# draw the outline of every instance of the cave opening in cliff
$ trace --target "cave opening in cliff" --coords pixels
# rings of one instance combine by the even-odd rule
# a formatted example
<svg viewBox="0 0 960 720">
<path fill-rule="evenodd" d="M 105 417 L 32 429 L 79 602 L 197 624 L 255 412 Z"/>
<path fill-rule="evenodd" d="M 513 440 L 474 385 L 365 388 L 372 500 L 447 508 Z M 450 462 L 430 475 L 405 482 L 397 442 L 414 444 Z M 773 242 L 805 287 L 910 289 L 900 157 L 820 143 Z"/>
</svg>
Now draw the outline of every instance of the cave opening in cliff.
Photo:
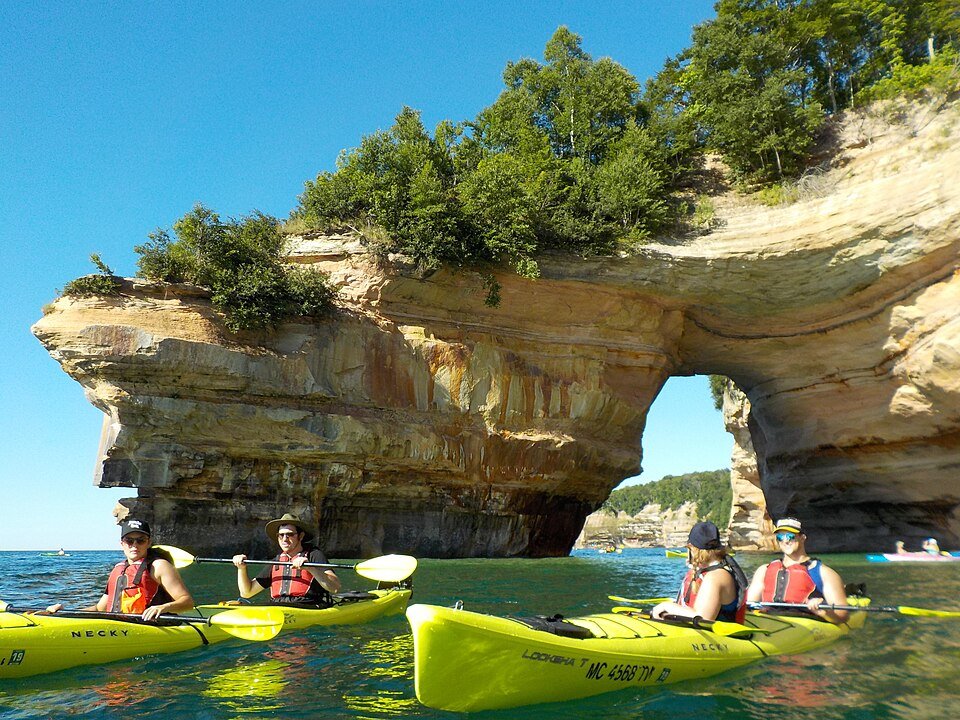
<svg viewBox="0 0 960 720">
<path fill-rule="evenodd" d="M 711 378 L 720 376 L 695 375 L 686 377 L 676 376 L 669 378 L 656 397 L 648 412 L 641 442 L 642 455 L 641 472 L 624 480 L 619 487 L 656 481 L 666 476 L 677 476 L 689 473 L 728 469 L 730 465 L 732 438 L 725 428 L 721 402 L 717 401 L 716 391 L 711 389 Z"/>
</svg>

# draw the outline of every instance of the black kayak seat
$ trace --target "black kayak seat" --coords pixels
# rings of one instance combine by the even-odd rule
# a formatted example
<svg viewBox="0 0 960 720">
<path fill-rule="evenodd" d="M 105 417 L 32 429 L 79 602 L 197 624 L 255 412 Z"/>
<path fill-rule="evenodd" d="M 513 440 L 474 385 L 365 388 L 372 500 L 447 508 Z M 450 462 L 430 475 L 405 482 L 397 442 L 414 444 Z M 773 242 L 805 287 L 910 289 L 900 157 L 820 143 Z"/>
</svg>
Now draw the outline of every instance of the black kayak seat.
<svg viewBox="0 0 960 720">
<path fill-rule="evenodd" d="M 588 629 L 564 620 L 562 615 L 557 614 L 551 617 L 543 616 L 519 617 L 508 618 L 520 623 L 532 629 L 574 639 L 588 639 L 596 636 Z"/>
<path fill-rule="evenodd" d="M 364 591 L 347 591 L 342 593 L 333 594 L 332 597 L 335 605 L 339 605 L 346 604 L 368 600 L 373 600 L 378 598 L 378 595 Z"/>
</svg>

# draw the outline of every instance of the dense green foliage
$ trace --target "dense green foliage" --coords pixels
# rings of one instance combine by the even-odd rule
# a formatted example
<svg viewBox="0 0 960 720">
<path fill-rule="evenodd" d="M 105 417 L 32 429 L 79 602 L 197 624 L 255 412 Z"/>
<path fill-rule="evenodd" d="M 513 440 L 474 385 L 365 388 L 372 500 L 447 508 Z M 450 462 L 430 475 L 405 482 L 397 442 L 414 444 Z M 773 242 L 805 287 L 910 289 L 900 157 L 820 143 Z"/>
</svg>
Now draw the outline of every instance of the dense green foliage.
<svg viewBox="0 0 960 720">
<path fill-rule="evenodd" d="M 306 184 L 289 226 L 307 230 L 349 226 L 359 229 L 378 251 L 409 256 L 425 271 L 444 265 L 473 267 L 482 271 L 490 305 L 499 302 L 499 287 L 486 264 L 508 262 L 524 277 L 538 277 L 538 260 L 545 252 L 606 253 L 626 248 L 664 230 L 699 232 L 713 224 L 710 200 L 694 200 L 705 153 L 719 152 L 740 182 L 768 184 L 768 202 L 780 202 L 786 181 L 802 172 L 822 124 L 829 115 L 869 100 L 937 93 L 944 97 L 959 89 L 960 6 L 956 0 L 718 0 L 714 19 L 695 26 L 690 47 L 672 59 L 641 89 L 635 77 L 610 58 L 592 59 L 575 33 L 561 26 L 546 44 L 542 63 L 528 58 L 506 64 L 501 95 L 471 121 L 441 122 L 430 134 L 415 109 L 403 108 L 390 128 L 361 138 L 359 146 L 341 154 L 335 172 L 323 172 Z M 272 325 L 294 314 L 317 314 L 329 306 L 330 294 L 321 276 L 286 270 L 279 261 L 283 241 L 275 219 L 256 213 L 240 221 L 224 222 L 200 205 L 175 224 L 176 241 L 160 230 L 139 248 L 141 276 L 172 281 L 187 280 L 212 288 L 215 302 L 234 329 Z M 110 292 L 109 279 L 95 275 L 68 285 L 70 292 Z"/>
<path fill-rule="evenodd" d="M 150 234 L 148 243 L 137 246 L 139 276 L 166 282 L 191 282 L 211 289 L 213 305 L 224 314 L 227 327 L 235 331 L 273 326 L 291 317 L 324 315 L 332 305 L 333 291 L 328 287 L 325 274 L 302 268 L 288 268 L 281 263 L 284 240 L 277 220 L 259 212 L 238 220 L 221 220 L 217 214 L 200 204 L 173 224 L 175 239 L 164 229 Z"/>
<path fill-rule="evenodd" d="M 537 276 L 536 254 L 554 248 L 584 252 L 610 251 L 617 236 L 641 237 L 662 226 L 668 217 L 669 184 L 685 165 L 674 157 L 681 153 L 663 141 L 671 129 L 645 123 L 636 79 L 611 59 L 594 60 L 582 50 L 580 37 L 561 27 L 546 45 L 543 64 L 527 59 L 508 64 L 504 74 L 505 89 L 497 100 L 470 122 L 439 124 L 431 138 L 415 111 L 405 107 L 389 130 L 364 137 L 359 147 L 342 155 L 335 173 L 323 173 L 307 184 L 294 217 L 319 228 L 344 222 L 384 227 L 391 239 L 391 250 L 401 251 L 428 269 L 442 263 L 474 264 L 507 260 L 524 276 Z"/>
<path fill-rule="evenodd" d="M 706 147 L 721 152 L 730 167 L 743 178 L 768 180 L 799 172 L 824 116 L 855 104 L 859 92 L 861 103 L 869 98 L 868 89 L 879 83 L 886 84 L 885 97 L 908 91 L 918 94 L 925 79 L 957 88 L 958 78 L 955 67 L 950 79 L 950 58 L 960 35 L 960 11 L 955 0 L 719 0 L 716 19 L 695 27 L 692 46 L 679 57 L 684 69 L 680 85 L 689 92 L 684 110 L 696 116 Z M 929 48 L 947 49 L 934 71 L 927 68 Z"/>
<path fill-rule="evenodd" d="M 723 410 L 723 401 L 724 391 L 729 378 L 721 375 L 709 375 L 709 382 L 710 390 L 715 409 L 719 410 Z"/>
<path fill-rule="evenodd" d="M 90 255 L 91 262 L 98 268 L 98 273 L 79 277 L 67 283 L 60 294 L 67 296 L 118 295 L 122 284 L 110 268 L 103 262 L 97 252 Z"/>
<path fill-rule="evenodd" d="M 648 504 L 658 504 L 664 509 L 675 510 L 686 502 L 696 501 L 699 520 L 711 520 L 721 527 L 725 527 L 729 522 L 732 502 L 732 494 L 729 469 L 691 473 L 678 476 L 667 475 L 659 480 L 640 485 L 635 485 L 614 490 L 603 507 L 616 512 L 622 511 L 635 516 Z"/>
<path fill-rule="evenodd" d="M 695 27 L 691 47 L 668 62 L 642 93 L 634 76 L 608 57 L 595 60 L 582 49 L 581 38 L 562 26 L 546 44 L 543 63 L 528 58 L 507 64 L 501 96 L 469 122 L 441 122 L 430 136 L 416 111 L 405 107 L 390 129 L 364 137 L 358 147 L 342 154 L 336 169 L 308 182 L 293 219 L 307 227 L 323 228 L 347 223 L 364 230 L 376 226 L 386 231 L 386 251 L 405 253 L 427 269 L 445 263 L 475 266 L 507 259 L 524 276 L 536 277 L 538 256 L 549 249 L 583 253 L 610 252 L 620 240 L 645 238 L 695 211 L 683 192 L 705 151 L 720 152 L 738 177 L 753 182 L 778 180 L 801 172 L 817 132 L 827 116 L 868 97 L 868 89 L 879 86 L 877 97 L 929 87 L 956 87 L 955 47 L 960 19 L 955 0 L 719 0 L 716 18 Z M 692 214 L 683 221 L 692 228 L 698 221 Z M 928 64 L 930 47 L 940 50 Z"/>
</svg>

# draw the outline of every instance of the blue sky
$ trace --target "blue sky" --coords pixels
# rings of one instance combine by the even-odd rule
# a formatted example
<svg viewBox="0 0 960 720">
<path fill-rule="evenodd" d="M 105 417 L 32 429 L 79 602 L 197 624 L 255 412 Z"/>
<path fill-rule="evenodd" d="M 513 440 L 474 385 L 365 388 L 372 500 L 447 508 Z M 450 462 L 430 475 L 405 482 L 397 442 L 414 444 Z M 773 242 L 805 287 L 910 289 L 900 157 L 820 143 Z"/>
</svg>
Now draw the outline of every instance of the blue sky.
<svg viewBox="0 0 960 720">
<path fill-rule="evenodd" d="M 542 61 L 543 46 L 558 26 L 565 25 L 583 37 L 583 48 L 595 58 L 610 56 L 643 82 L 689 43 L 692 26 L 713 16 L 712 3 L 699 0 L 612 2 L 343 2 L 229 3 L 197 2 L 79 3 L 0 0 L 0 336 L 5 357 L 0 365 L 0 449 L 0 549 L 112 549 L 118 546 L 110 509 L 132 491 L 94 489 L 92 475 L 102 416 L 29 332 L 43 307 L 68 280 L 93 270 L 88 256 L 95 251 L 120 275 L 135 274 L 135 246 L 157 227 L 167 228 L 199 200 L 226 217 L 259 211 L 286 218 L 308 178 L 333 167 L 339 150 L 357 145 L 362 136 L 389 126 L 404 104 L 420 110 L 429 129 L 442 119 L 467 120 L 498 97 L 506 62 L 528 56 Z M 652 409 L 645 438 L 644 479 L 728 466 L 731 441 L 710 401 L 705 378 L 671 379 Z"/>
</svg>

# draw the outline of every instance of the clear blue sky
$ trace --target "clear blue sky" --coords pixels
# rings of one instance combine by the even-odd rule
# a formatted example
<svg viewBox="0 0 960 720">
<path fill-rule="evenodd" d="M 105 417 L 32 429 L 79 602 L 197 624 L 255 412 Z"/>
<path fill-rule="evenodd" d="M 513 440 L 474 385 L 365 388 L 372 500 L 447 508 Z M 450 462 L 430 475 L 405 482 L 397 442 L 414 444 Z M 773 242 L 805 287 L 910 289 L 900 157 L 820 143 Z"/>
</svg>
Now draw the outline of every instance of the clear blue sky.
<svg viewBox="0 0 960 720">
<path fill-rule="evenodd" d="M 692 26 L 713 16 L 712 3 L 702 0 L 611 2 L 344 2 L 225 3 L 201 2 L 74 3 L 0 0 L 0 337 L 4 354 L 0 369 L 2 463 L 0 467 L 0 549 L 44 548 L 105 549 L 118 547 L 110 510 L 129 490 L 100 490 L 91 484 L 102 416 L 29 332 L 43 307 L 68 280 L 93 270 L 87 258 L 95 251 L 120 275 L 135 274 L 135 246 L 157 227 L 168 227 L 199 200 L 226 217 L 258 210 L 284 218 L 296 204 L 305 180 L 333 167 L 340 149 L 355 146 L 363 135 L 388 126 L 404 104 L 419 109 L 428 129 L 443 119 L 468 120 L 497 98 L 506 61 L 529 57 L 541 60 L 545 43 L 560 24 L 583 36 L 583 48 L 595 58 L 611 56 L 643 82 L 689 43 Z M 705 379 L 672 380 L 653 408 L 644 445 L 647 456 L 643 479 L 727 466 L 731 442 L 710 402 Z"/>
</svg>

